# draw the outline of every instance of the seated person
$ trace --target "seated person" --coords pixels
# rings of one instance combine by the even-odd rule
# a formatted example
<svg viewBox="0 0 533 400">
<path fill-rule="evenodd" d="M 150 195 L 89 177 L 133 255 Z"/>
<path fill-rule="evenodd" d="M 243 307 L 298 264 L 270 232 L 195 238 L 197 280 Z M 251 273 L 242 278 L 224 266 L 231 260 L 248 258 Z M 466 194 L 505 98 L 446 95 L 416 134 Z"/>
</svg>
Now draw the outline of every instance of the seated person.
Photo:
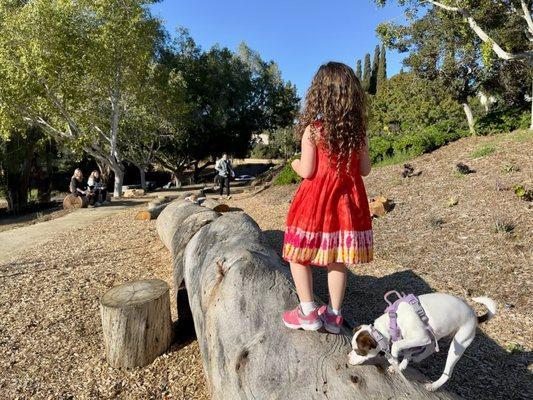
<svg viewBox="0 0 533 400">
<path fill-rule="evenodd" d="M 107 191 L 105 185 L 101 181 L 100 174 L 98 170 L 93 170 L 88 179 L 88 184 L 89 188 L 95 196 L 96 204 L 97 206 L 103 204 L 108 204 L 107 197 Z M 101 201 L 99 200 L 101 195 Z"/>
<path fill-rule="evenodd" d="M 94 205 L 94 197 L 91 192 L 86 186 L 83 180 L 83 174 L 81 169 L 77 168 L 74 172 L 70 182 L 70 191 L 73 195 L 83 197 L 88 197 L 90 205 Z"/>
</svg>

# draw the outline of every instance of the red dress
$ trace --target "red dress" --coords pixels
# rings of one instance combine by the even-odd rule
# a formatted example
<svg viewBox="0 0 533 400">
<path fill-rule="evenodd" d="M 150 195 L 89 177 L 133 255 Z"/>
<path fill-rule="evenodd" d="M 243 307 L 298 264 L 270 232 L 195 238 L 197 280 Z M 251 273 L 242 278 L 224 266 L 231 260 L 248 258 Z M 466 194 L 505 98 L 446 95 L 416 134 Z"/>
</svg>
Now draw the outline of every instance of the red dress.
<svg viewBox="0 0 533 400">
<path fill-rule="evenodd" d="M 359 173 L 359 162 L 356 154 L 353 155 L 350 171 L 342 168 L 339 175 L 334 160 L 330 161 L 327 152 L 319 141 L 316 148 L 316 168 L 313 176 L 302 181 L 293 199 L 287 218 L 287 225 L 284 238 L 283 257 L 287 261 L 307 265 L 325 266 L 334 262 L 350 264 L 369 262 L 373 257 L 373 244 L 372 225 L 367 196 L 362 178 Z"/>
</svg>

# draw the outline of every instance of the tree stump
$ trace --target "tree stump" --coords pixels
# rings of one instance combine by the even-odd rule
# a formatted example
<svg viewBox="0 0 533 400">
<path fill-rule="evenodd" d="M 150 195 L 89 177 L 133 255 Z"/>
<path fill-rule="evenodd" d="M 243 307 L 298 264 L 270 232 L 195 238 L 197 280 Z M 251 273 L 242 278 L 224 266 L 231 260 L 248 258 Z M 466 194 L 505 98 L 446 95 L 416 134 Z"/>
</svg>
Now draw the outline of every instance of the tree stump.
<svg viewBox="0 0 533 400">
<path fill-rule="evenodd" d="M 116 286 L 107 291 L 100 300 L 100 307 L 105 346 L 108 363 L 113 367 L 140 367 L 148 365 L 159 355 L 168 349 L 172 340 L 172 324 L 170 310 L 169 286 L 165 281 L 155 279 L 130 282 Z"/>
<path fill-rule="evenodd" d="M 65 198 L 63 202 L 63 207 L 65 210 L 69 210 L 81 208 L 85 208 L 87 207 L 89 202 L 87 197 L 85 196 L 76 196 L 73 194 L 68 194 Z"/>
</svg>

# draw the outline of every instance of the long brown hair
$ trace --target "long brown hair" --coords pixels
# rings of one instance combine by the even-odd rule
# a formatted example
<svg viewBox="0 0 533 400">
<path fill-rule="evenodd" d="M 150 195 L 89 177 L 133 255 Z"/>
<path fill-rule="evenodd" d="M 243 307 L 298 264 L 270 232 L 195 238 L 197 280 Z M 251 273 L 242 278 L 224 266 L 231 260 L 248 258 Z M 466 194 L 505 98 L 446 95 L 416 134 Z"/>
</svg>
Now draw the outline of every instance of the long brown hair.
<svg viewBox="0 0 533 400">
<path fill-rule="evenodd" d="M 307 126 L 311 126 L 311 140 L 316 144 L 318 139 L 316 121 L 320 122 L 322 126 L 322 133 L 320 139 L 328 153 L 330 160 L 334 159 L 339 172 L 342 167 L 349 169 L 353 154 L 364 146 L 366 131 L 366 98 L 360 82 L 351 68 L 343 63 L 335 62 L 328 62 L 320 67 L 314 77 L 306 96 L 304 109 L 299 117 L 299 121 L 296 131 L 297 135 L 301 138 Z"/>
</svg>

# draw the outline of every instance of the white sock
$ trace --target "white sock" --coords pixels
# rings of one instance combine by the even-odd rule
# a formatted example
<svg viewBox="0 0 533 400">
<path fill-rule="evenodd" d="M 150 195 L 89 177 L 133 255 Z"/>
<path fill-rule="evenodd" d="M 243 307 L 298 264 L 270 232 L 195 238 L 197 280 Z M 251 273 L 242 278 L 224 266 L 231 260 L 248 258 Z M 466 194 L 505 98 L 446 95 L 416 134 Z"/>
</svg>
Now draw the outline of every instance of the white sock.
<svg viewBox="0 0 533 400">
<path fill-rule="evenodd" d="M 341 311 L 336 309 L 334 309 L 328 304 L 327 308 L 329 313 L 332 314 L 336 315 L 334 316 L 339 316 L 341 315 Z"/>
<path fill-rule="evenodd" d="M 317 308 L 315 302 L 313 301 L 309 302 L 301 302 L 300 305 L 302 311 L 305 316 L 309 315 L 309 314 Z"/>
</svg>

